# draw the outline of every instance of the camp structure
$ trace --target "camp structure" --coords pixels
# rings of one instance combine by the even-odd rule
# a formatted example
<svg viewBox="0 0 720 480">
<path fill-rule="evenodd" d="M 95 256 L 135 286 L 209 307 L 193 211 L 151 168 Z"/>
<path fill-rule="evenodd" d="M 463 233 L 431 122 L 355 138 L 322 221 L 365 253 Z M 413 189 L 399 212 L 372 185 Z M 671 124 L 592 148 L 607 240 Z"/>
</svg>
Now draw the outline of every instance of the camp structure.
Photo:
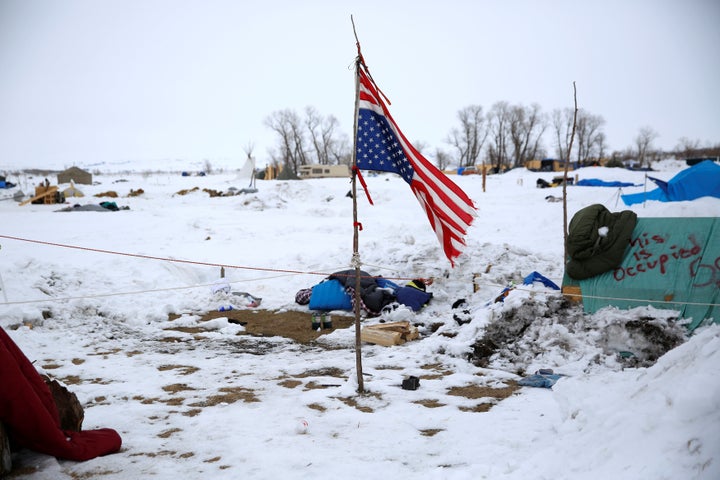
<svg viewBox="0 0 720 480">
<path fill-rule="evenodd" d="M 315 164 L 313 165 L 302 165 L 299 167 L 298 174 L 301 179 L 316 178 L 350 178 L 350 168 L 346 165 L 325 165 Z"/>
<path fill-rule="evenodd" d="M 62 172 L 58 173 L 57 178 L 59 184 L 64 184 L 73 182 L 76 184 L 92 185 L 92 174 L 86 171 L 75 166 L 73 166 Z"/>
<path fill-rule="evenodd" d="M 687 320 L 690 331 L 709 321 L 720 324 L 720 217 L 697 217 L 692 218 L 638 218 L 619 266 L 598 275 L 579 280 L 571 279 L 566 272 L 562 290 L 572 298 L 581 298 L 586 313 L 593 313 L 607 306 L 626 309 L 651 305 L 656 308 L 679 311 L 679 316 Z"/>
<path fill-rule="evenodd" d="M 720 198 L 720 166 L 711 160 L 705 160 L 679 172 L 673 178 L 666 182 L 650 176 L 646 177 L 659 187 L 648 192 L 643 192 L 621 195 L 623 201 L 627 206 L 651 200 L 664 202 L 693 200 L 701 197 L 708 196 Z"/>
<path fill-rule="evenodd" d="M 35 187 L 35 194 L 32 198 L 21 201 L 18 205 L 23 206 L 29 203 L 38 204 L 49 204 L 64 203 L 64 197 L 61 192 L 58 191 L 58 187 L 54 185 L 50 185 L 47 179 L 45 182 Z"/>
<path fill-rule="evenodd" d="M 75 184 L 71 179 L 71 185 L 62 192 L 65 198 L 80 197 L 84 197 L 84 196 L 83 192 L 78 189 Z"/>
<path fill-rule="evenodd" d="M 525 166 L 528 170 L 533 171 L 560 172 L 565 170 L 565 162 L 560 160 L 552 159 L 543 159 L 541 160 L 531 160 L 526 162 Z M 568 166 L 568 170 L 574 170 L 574 164 L 571 162 Z"/>
</svg>

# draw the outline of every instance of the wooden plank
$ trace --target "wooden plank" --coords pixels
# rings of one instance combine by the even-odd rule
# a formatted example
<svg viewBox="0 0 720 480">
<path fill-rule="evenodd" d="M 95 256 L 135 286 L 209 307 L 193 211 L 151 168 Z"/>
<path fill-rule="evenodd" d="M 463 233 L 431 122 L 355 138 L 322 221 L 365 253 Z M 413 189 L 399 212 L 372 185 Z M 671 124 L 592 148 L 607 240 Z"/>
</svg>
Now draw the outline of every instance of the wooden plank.
<svg viewBox="0 0 720 480">
<path fill-rule="evenodd" d="M 366 326 L 365 328 L 380 330 L 408 331 L 410 327 L 409 321 L 397 321 L 399 322 L 382 323 L 371 325 Z"/>
<path fill-rule="evenodd" d="M 57 191 L 57 187 L 49 187 L 49 189 L 43 193 L 42 193 L 20 203 L 19 206 L 22 206 L 44 197 L 48 195 L 53 194 Z"/>
<path fill-rule="evenodd" d="M 365 342 L 372 343 L 384 346 L 391 346 L 403 343 L 401 332 L 385 331 L 366 327 L 361 330 L 361 340 Z"/>
<path fill-rule="evenodd" d="M 560 291 L 565 295 L 568 300 L 578 302 L 582 302 L 582 292 L 580 286 L 572 285 L 564 285 Z"/>
<path fill-rule="evenodd" d="M 361 333 L 361 340 L 383 345 L 388 346 L 401 344 L 407 341 L 413 340 L 419 337 L 419 332 L 417 327 L 411 325 L 409 321 L 397 321 L 399 322 L 384 323 L 365 326 Z"/>
<path fill-rule="evenodd" d="M 403 339 L 407 341 L 410 341 L 420 337 L 419 336 L 419 330 L 415 326 L 411 327 L 409 332 L 403 335 Z"/>
</svg>

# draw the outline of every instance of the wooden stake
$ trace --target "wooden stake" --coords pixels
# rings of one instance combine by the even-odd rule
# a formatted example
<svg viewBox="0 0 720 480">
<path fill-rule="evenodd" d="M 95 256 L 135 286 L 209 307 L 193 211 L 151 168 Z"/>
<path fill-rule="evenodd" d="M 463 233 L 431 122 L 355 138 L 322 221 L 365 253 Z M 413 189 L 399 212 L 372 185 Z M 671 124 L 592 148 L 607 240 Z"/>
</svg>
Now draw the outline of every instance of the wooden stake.
<svg viewBox="0 0 720 480">
<path fill-rule="evenodd" d="M 574 105 L 573 126 L 564 169 L 563 194 L 563 224 L 564 254 L 563 265 L 567 260 L 567 240 L 568 232 L 567 209 L 567 188 L 568 172 L 574 138 L 576 130 L 576 122 L 578 109 L 577 104 L 577 96 L 575 82 L 573 82 L 574 100 Z"/>
<path fill-rule="evenodd" d="M 354 110 L 352 164 L 353 162 L 352 179 L 353 219 L 353 262 L 355 269 L 355 299 L 354 304 L 355 326 L 355 342 L 356 364 L 358 388 L 358 393 L 364 393 L 364 382 L 362 370 L 361 340 L 360 307 L 361 303 L 360 290 L 361 283 L 360 278 L 359 235 L 359 226 L 357 212 L 357 190 L 356 186 L 357 170 L 357 135 L 359 100 L 359 77 L 357 73 L 362 59 L 359 41 L 357 35 L 353 18 L 351 17 L 351 21 L 356 42 L 358 52 L 355 64 L 355 101 Z"/>
</svg>

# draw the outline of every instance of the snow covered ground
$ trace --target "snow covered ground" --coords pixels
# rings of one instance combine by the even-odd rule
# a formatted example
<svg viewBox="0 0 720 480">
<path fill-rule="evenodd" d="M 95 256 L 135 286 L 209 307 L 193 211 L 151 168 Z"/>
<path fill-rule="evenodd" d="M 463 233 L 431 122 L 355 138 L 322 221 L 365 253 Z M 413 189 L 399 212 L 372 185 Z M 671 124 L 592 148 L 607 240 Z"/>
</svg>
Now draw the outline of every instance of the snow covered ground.
<svg viewBox="0 0 720 480">
<path fill-rule="evenodd" d="M 605 309 L 591 316 L 540 284 L 515 288 L 501 304 L 492 301 L 504 287 L 536 271 L 560 285 L 563 278 L 563 203 L 545 200 L 563 195 L 560 188 L 536 189 L 538 177 L 550 181 L 554 174 L 517 170 L 489 177 L 483 192 L 481 176 L 452 177 L 477 203 L 480 213 L 467 238 L 468 247 L 452 269 L 409 188 L 398 176 L 365 174 L 374 206 L 359 192 L 360 255 L 364 271 L 398 280 L 433 277 L 433 301 L 417 314 L 403 308 L 384 315 L 383 320 L 407 319 L 420 327 L 421 337 L 397 347 L 362 344 L 364 395 L 358 395 L 354 327 L 335 330 L 306 345 L 285 338 L 242 335 L 243 327 L 222 318 L 202 324 L 200 316 L 229 302 L 212 288 L 221 283 L 262 298 L 262 309 L 308 311 L 294 302 L 296 292 L 351 264 L 353 225 L 349 180 L 257 181 L 258 192 L 212 198 L 204 189 L 226 192 L 247 187 L 248 181 L 229 170 L 200 177 L 156 167 L 93 165 L 95 185 L 79 187 L 86 197 L 68 199 L 69 205 L 116 201 L 118 212 L 58 212 L 63 206 L 0 201 L 3 223 L 0 231 L 1 325 L 39 370 L 65 382 L 85 407 L 84 429 L 114 427 L 124 439 L 121 452 L 78 464 L 24 451 L 15 455 L 16 479 L 50 479 L 425 478 L 452 479 L 720 479 L 720 325 L 706 326 L 687 337 L 671 312 L 644 307 L 628 311 Z M 720 216 L 720 199 L 624 206 L 617 187 L 568 187 L 568 219 L 587 204 L 602 203 L 612 211 L 632 209 L 640 216 Z M 502 401 L 454 394 L 465 387 L 502 388 L 543 367 L 565 375 L 551 389 L 523 387 Z M 633 365 L 622 353 L 648 347 L 626 327 L 629 322 L 645 322 L 681 345 Z M 586 167 L 572 176 L 644 183 L 644 172 Z M 476 343 L 489 332 L 512 332 L 492 357 L 477 362 Z M 655 176 L 668 181 L 685 165 L 669 160 L 656 166 Z M 451 304 L 464 297 L 471 323 L 459 325 Z M 29 194 L 43 178 L 23 176 L 9 179 Z M 417 391 L 399 387 L 408 375 L 421 378 Z M 174 170 L 198 171 L 201 167 L 185 165 Z M 622 193 L 642 191 L 641 187 L 623 187 Z M 115 190 L 117 198 L 93 196 Z M 203 327 L 198 334 L 179 328 Z"/>
</svg>

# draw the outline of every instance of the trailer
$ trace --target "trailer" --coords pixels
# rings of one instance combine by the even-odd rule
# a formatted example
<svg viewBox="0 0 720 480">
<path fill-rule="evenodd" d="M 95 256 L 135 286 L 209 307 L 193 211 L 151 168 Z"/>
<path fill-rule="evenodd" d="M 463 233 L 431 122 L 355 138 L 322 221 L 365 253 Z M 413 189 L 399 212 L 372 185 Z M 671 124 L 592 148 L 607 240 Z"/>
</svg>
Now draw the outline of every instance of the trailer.
<svg viewBox="0 0 720 480">
<path fill-rule="evenodd" d="M 303 165 L 299 167 L 298 174 L 300 179 L 319 178 L 346 178 L 350 176 L 350 168 L 346 165 L 325 165 L 315 164 L 313 165 Z"/>
</svg>

